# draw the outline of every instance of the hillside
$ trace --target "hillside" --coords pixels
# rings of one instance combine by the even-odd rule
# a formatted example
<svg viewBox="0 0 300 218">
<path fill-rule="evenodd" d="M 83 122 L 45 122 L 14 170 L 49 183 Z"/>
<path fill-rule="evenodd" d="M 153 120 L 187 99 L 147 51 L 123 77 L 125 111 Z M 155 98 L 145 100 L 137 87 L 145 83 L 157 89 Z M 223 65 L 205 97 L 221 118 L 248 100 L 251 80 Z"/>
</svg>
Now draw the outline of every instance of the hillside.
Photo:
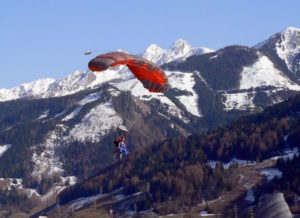
<svg viewBox="0 0 300 218">
<path fill-rule="evenodd" d="M 299 133 L 300 119 L 299 113 L 300 109 L 300 95 L 267 109 L 262 113 L 242 118 L 230 126 L 199 136 L 194 135 L 187 138 L 174 138 L 152 146 L 148 146 L 143 149 L 132 154 L 125 160 L 114 166 L 109 167 L 98 175 L 82 183 L 65 190 L 60 195 L 60 204 L 65 204 L 75 199 L 96 194 L 101 189 L 105 194 L 121 188 L 124 189 L 123 193 L 129 195 L 145 191 L 148 182 L 150 186 L 150 198 L 139 199 L 138 210 L 146 210 L 152 208 L 155 213 L 175 213 L 177 207 L 182 209 L 184 205 L 188 207 L 194 206 L 201 202 L 204 196 L 208 199 L 215 199 L 222 194 L 234 190 L 238 180 L 232 178 L 238 176 L 237 172 L 242 169 L 238 165 L 246 162 L 254 164 L 263 173 L 272 167 L 278 158 L 273 158 L 279 155 L 288 160 L 299 153 L 300 146 L 297 138 Z M 292 181 L 285 174 L 280 181 L 281 186 L 277 185 L 277 190 L 285 192 L 285 186 Z M 279 172 L 287 172 L 288 166 L 281 165 L 278 161 Z M 233 167 L 228 168 L 227 163 L 235 159 L 237 167 L 233 161 Z M 300 194 L 296 184 L 293 189 L 295 194 Z M 260 188 L 264 183 L 258 183 L 256 189 Z M 218 161 L 216 165 L 212 165 L 214 160 Z M 296 158 L 292 163 L 298 163 Z"/>
</svg>

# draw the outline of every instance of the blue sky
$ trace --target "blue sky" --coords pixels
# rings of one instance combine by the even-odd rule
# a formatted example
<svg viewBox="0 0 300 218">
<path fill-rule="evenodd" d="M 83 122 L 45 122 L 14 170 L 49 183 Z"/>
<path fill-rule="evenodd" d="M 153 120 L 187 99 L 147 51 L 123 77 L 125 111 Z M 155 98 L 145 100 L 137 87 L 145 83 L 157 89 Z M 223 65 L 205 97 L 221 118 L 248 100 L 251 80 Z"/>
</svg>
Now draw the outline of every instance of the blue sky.
<svg viewBox="0 0 300 218">
<path fill-rule="evenodd" d="M 79 69 L 86 70 L 88 61 L 93 56 L 83 56 L 84 52 L 90 50 L 99 50 L 98 53 L 120 49 L 133 53 L 142 53 L 152 42 L 163 48 L 168 48 L 177 39 L 181 38 L 185 39 L 194 47 L 208 47 L 214 49 L 218 49 L 228 45 L 237 44 L 252 46 L 289 26 L 300 27 L 300 0 L 187 0 L 182 1 L 172 0 L 39 0 L 1 0 L 0 5 L 0 88 L 10 88 L 23 83 L 46 77 L 61 78 Z"/>
</svg>

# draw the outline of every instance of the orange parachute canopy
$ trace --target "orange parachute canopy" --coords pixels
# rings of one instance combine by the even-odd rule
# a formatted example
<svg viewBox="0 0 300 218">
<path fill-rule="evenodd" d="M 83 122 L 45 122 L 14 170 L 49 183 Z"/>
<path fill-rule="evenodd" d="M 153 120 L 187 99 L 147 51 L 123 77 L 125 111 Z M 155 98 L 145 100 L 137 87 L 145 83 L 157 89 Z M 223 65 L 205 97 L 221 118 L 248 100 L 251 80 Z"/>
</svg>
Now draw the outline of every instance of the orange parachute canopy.
<svg viewBox="0 0 300 218">
<path fill-rule="evenodd" d="M 139 80 L 142 82 L 143 86 L 151 92 L 165 92 L 168 86 L 167 82 L 167 78 L 162 69 L 157 66 L 153 63 L 143 58 L 133 55 L 128 54 L 123 52 L 109 52 L 111 53 L 102 54 L 98 56 L 91 60 L 88 64 L 89 69 L 93 71 L 103 71 L 109 68 L 109 67 L 113 67 L 119 65 L 127 65 L 127 66 L 135 76 Z"/>
</svg>

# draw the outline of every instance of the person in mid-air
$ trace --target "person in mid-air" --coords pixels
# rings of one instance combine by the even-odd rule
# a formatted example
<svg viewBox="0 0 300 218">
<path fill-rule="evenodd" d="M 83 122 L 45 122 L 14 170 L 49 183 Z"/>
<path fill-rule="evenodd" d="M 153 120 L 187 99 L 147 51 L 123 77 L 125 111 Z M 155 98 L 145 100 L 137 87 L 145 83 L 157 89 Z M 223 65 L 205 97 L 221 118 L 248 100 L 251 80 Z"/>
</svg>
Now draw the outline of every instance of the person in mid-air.
<svg viewBox="0 0 300 218">
<path fill-rule="evenodd" d="M 120 159 L 121 159 L 124 153 L 127 157 L 128 153 L 127 148 L 126 149 L 125 138 L 126 140 L 125 136 L 121 136 L 121 142 L 120 140 L 119 145 Z"/>
</svg>

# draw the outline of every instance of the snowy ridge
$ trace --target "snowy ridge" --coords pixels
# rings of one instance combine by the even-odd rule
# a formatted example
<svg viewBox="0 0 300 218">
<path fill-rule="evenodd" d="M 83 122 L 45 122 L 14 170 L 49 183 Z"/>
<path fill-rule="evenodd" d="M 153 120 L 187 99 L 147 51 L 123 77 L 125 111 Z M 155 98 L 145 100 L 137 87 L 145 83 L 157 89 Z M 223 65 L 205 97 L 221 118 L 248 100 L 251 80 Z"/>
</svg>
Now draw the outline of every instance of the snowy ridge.
<svg viewBox="0 0 300 218">
<path fill-rule="evenodd" d="M 281 42 L 277 42 L 276 45 L 276 50 L 279 57 L 284 60 L 287 65 L 289 70 L 293 72 L 293 62 L 296 55 L 300 53 L 300 29 L 293 27 L 289 27 L 280 33 Z"/>
<path fill-rule="evenodd" d="M 289 70 L 294 73 L 300 70 L 300 63 L 299 59 L 297 64 L 295 61 L 296 56 L 299 56 L 300 50 L 300 29 L 295 27 L 288 27 L 283 30 L 283 31 L 272 36 L 268 39 L 254 46 L 254 48 L 258 49 L 262 48 L 266 45 L 271 45 L 275 50 L 277 54 L 286 64 Z"/>
<path fill-rule="evenodd" d="M 161 65 L 169 62 L 176 61 L 183 61 L 188 57 L 194 55 L 200 55 L 206 53 L 212 52 L 215 51 L 205 47 L 193 48 L 186 40 L 182 39 L 178 39 L 178 40 L 174 42 L 170 48 L 166 50 L 161 48 L 154 44 L 150 45 L 146 50 L 142 56 L 143 56 L 143 58 L 147 59 L 158 65 Z"/>
<path fill-rule="evenodd" d="M 21 98 L 43 98 L 63 96 L 69 95 L 90 88 L 95 88 L 107 82 L 120 79 L 125 80 L 132 79 L 133 77 L 126 66 L 114 67 L 116 68 L 109 69 L 104 72 L 94 72 L 78 70 L 71 74 L 61 79 L 57 79 L 57 80 L 49 78 L 42 79 L 29 83 L 24 83 L 17 87 L 10 89 L 0 89 L 0 102 L 18 99 Z M 182 39 L 178 39 L 167 51 L 152 43 L 141 56 L 159 65 L 176 60 L 181 61 L 192 55 L 197 54 L 199 55 L 205 53 L 214 51 L 207 48 L 194 48 L 186 41 Z"/>
<path fill-rule="evenodd" d="M 155 44 L 151 44 L 146 50 L 142 56 L 146 59 L 154 63 L 159 63 L 160 61 L 163 57 L 166 52 L 167 51 L 161 48 Z"/>
<path fill-rule="evenodd" d="M 0 145 L 0 158 L 11 146 L 11 144 L 7 144 L 5 145 Z"/>
<path fill-rule="evenodd" d="M 55 81 L 55 79 L 47 78 L 43 79 L 42 79 L 34 81 L 30 83 L 25 83 L 20 85 L 20 86 L 10 89 L 0 89 L 0 102 L 3 101 L 7 101 L 22 98 L 30 97 L 41 96 L 41 93 L 45 93 L 49 88 Z"/>
</svg>

